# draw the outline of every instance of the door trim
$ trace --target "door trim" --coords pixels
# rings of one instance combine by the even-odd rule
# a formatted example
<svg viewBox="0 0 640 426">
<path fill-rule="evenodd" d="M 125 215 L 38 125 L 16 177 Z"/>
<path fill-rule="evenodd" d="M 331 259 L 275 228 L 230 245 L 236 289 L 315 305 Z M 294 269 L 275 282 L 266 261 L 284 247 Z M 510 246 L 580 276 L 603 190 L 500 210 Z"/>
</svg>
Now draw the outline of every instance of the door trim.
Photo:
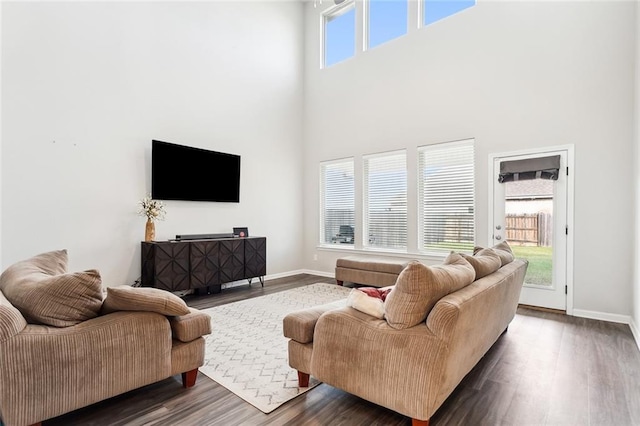
<svg viewBox="0 0 640 426">
<path fill-rule="evenodd" d="M 574 291 L 574 213 L 575 201 L 574 197 L 575 173 L 575 147 L 572 143 L 567 145 L 562 145 L 489 154 L 487 171 L 488 179 L 488 206 L 487 229 L 488 235 L 487 242 L 491 242 L 493 237 L 494 203 L 494 196 L 493 192 L 494 178 L 493 174 L 494 162 L 496 158 L 523 155 L 543 155 L 549 152 L 567 150 L 567 166 L 569 169 L 569 173 L 567 177 L 567 221 L 568 233 L 567 237 L 566 270 L 566 283 L 567 287 L 566 304 L 566 315 L 573 315 L 574 311 L 573 307 Z"/>
</svg>

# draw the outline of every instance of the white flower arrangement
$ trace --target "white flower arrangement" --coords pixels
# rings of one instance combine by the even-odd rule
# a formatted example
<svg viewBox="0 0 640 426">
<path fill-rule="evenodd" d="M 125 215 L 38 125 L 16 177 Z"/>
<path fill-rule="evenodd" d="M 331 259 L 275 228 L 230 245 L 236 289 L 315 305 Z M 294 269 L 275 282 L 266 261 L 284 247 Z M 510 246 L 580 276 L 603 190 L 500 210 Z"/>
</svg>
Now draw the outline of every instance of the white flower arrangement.
<svg viewBox="0 0 640 426">
<path fill-rule="evenodd" d="M 166 212 L 165 209 L 165 204 L 161 201 L 157 200 L 153 200 L 149 194 L 139 202 L 140 206 L 140 211 L 139 209 L 138 214 L 142 216 L 146 216 L 148 220 L 152 222 L 164 220 Z"/>
</svg>

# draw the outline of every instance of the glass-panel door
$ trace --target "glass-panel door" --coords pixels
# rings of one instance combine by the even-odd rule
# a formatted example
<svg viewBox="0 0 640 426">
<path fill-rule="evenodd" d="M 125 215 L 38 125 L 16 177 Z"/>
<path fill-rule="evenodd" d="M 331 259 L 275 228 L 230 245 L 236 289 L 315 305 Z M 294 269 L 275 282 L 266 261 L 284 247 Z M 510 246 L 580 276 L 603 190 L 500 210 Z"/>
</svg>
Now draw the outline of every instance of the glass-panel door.
<svg viewBox="0 0 640 426">
<path fill-rule="evenodd" d="M 567 151 L 556 152 L 521 156 L 506 156 L 494 158 L 493 183 L 494 212 L 492 233 L 493 245 L 505 240 L 510 244 L 516 258 L 528 259 L 529 264 L 520 300 L 521 304 L 561 310 L 566 310 L 566 258 L 567 240 L 566 234 L 567 216 L 567 178 L 566 173 Z M 550 155 L 560 155 L 560 165 L 556 180 L 540 178 L 499 182 L 501 162 L 533 159 Z"/>
</svg>

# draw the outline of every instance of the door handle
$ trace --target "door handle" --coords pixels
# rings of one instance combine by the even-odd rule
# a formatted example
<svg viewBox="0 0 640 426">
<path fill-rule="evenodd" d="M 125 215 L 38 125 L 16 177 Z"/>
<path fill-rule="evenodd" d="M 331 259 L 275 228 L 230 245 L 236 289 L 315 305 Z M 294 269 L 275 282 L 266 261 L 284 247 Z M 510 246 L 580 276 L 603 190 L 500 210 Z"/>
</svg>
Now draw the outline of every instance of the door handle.
<svg viewBox="0 0 640 426">
<path fill-rule="evenodd" d="M 496 234 L 495 239 L 499 241 L 500 240 L 503 238 L 499 235 L 497 235 Z"/>
<path fill-rule="evenodd" d="M 497 225 L 495 228 L 497 229 L 495 230 L 501 230 L 502 229 L 501 225 Z"/>
</svg>

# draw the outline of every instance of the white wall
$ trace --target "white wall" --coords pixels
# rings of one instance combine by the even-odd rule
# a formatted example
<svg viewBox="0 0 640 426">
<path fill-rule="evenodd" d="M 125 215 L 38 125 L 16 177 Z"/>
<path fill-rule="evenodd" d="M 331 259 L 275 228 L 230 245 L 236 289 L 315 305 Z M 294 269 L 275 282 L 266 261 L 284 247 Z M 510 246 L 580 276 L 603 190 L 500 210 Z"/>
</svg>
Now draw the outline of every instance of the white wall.
<svg viewBox="0 0 640 426">
<path fill-rule="evenodd" d="M 473 8 L 395 40 L 328 69 L 318 69 L 319 8 L 306 7 L 305 130 L 305 241 L 304 264 L 309 269 L 331 272 L 341 252 L 318 250 L 318 162 L 353 155 L 358 159 L 362 154 L 404 148 L 411 152 L 423 144 L 474 137 L 476 142 L 476 232 L 478 244 L 487 245 L 488 223 L 487 163 L 489 154 L 545 146 L 575 144 L 575 260 L 574 309 L 630 316 L 631 312 L 633 241 L 634 179 L 632 154 L 634 85 L 635 6 L 634 2 L 480 2 Z"/>
<path fill-rule="evenodd" d="M 631 328 L 633 332 L 639 348 L 640 348 L 640 27 L 640 7 L 636 2 L 636 40 L 635 63 L 635 103 L 634 107 L 635 131 L 634 140 L 635 180 L 636 184 L 635 189 L 635 228 L 634 261 L 633 300 L 633 308 L 631 322 Z"/>
<path fill-rule="evenodd" d="M 124 2 L 4 3 L 2 17 L 2 262 L 4 266 L 43 251 L 67 247 L 72 269 L 99 268 L 107 285 L 131 283 L 140 275 L 140 242 L 144 235 L 144 218 L 136 215 L 137 201 L 150 191 L 150 156 L 152 138 L 242 155 L 241 203 L 167 202 L 167 220 L 156 225 L 157 239 L 168 239 L 178 234 L 231 232 L 232 226 L 248 226 L 250 234 L 268 237 L 268 274 L 297 270 L 301 262 L 302 226 L 301 145 L 303 4 L 296 2 L 202 2 L 180 3 L 154 2 Z"/>
</svg>

